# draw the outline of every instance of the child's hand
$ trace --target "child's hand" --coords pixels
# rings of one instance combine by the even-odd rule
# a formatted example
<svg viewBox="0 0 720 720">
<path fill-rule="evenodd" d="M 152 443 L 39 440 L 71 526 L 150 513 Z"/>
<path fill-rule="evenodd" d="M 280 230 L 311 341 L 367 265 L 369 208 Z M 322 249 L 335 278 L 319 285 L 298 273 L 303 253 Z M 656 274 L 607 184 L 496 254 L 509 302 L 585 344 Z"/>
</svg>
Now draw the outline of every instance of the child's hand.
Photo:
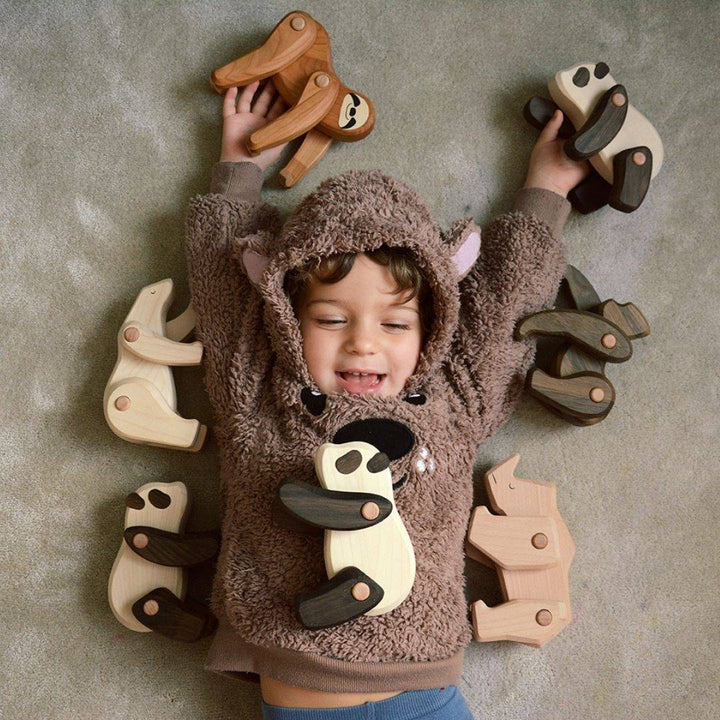
<svg viewBox="0 0 720 720">
<path fill-rule="evenodd" d="M 238 87 L 229 88 L 225 94 L 223 105 L 223 129 L 220 162 L 236 162 L 247 161 L 255 163 L 264 171 L 277 160 L 287 143 L 266 150 L 255 156 L 250 155 L 246 146 L 246 140 L 255 131 L 263 127 L 281 114 L 286 108 L 284 101 L 276 91 L 272 82 L 268 80 L 263 89 L 255 100 L 251 110 L 251 101 L 259 86 L 258 80 L 243 88 L 236 105 Z"/>
<path fill-rule="evenodd" d="M 558 133 L 563 121 L 563 113 L 558 108 L 543 130 L 531 154 L 527 176 L 524 187 L 529 188 L 533 187 L 547 189 L 566 197 L 568 192 L 588 176 L 590 172 L 590 166 L 587 160 L 578 162 L 571 159 L 563 152 L 564 139 L 558 137 Z"/>
</svg>

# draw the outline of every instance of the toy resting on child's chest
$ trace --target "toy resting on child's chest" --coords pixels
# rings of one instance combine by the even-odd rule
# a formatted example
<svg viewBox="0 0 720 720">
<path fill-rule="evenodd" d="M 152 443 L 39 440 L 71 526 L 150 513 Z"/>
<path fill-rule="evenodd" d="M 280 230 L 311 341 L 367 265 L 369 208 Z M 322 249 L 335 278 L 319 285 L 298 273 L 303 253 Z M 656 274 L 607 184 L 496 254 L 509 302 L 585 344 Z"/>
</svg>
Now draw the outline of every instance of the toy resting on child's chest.
<svg viewBox="0 0 720 720">
<path fill-rule="evenodd" d="M 547 85 L 553 102 L 534 96 L 525 106 L 524 113 L 526 120 L 541 130 L 556 108 L 560 108 L 566 117 L 559 135 L 567 138 L 564 148 L 567 155 L 574 160 L 588 159 L 595 171 L 569 194 L 568 198 L 580 212 L 589 213 L 609 203 L 613 208 L 626 212 L 633 212 L 643 202 L 651 181 L 658 173 L 663 162 L 664 154 L 662 142 L 657 132 L 644 115 L 631 104 L 626 88 L 610 75 L 608 64 L 583 63 L 557 73 Z"/>
<path fill-rule="evenodd" d="M 329 37 L 324 27 L 305 12 L 296 11 L 284 16 L 261 47 L 212 72 L 212 85 L 218 93 L 235 86 L 245 86 L 255 81 L 270 77 L 278 92 L 290 107 L 285 113 L 251 135 L 247 144 L 249 152 L 254 155 L 307 133 L 303 142 L 288 165 L 279 174 L 286 187 L 292 186 L 321 159 L 334 139 L 345 142 L 360 141 L 372 131 L 375 118 L 374 107 L 367 97 L 345 86 L 336 75 L 331 60 Z"/>
</svg>

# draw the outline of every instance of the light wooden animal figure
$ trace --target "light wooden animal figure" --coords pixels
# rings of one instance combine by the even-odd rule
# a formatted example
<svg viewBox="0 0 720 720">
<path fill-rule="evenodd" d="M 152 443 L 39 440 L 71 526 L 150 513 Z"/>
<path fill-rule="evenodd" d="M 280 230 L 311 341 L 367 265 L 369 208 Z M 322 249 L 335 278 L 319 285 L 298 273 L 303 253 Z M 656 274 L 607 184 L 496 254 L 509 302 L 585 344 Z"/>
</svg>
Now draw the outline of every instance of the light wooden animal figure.
<svg viewBox="0 0 720 720">
<path fill-rule="evenodd" d="M 624 212 L 632 212 L 640 206 L 647 192 L 651 179 L 657 175 L 663 163 L 664 151 L 661 139 L 651 123 L 629 100 L 626 88 L 611 77 L 607 63 L 585 62 L 559 72 L 549 81 L 548 88 L 554 105 L 541 98 L 531 98 L 525 109 L 526 120 L 541 128 L 557 106 L 562 110 L 572 127 L 564 122 L 560 137 L 568 137 L 564 145 L 565 154 L 576 160 L 588 159 L 595 171 L 610 187 L 605 186 L 594 173 L 569 195 L 570 200 L 578 199 L 580 212 L 589 212 L 608 203 L 613 207 Z"/>
<path fill-rule="evenodd" d="M 280 500 L 293 515 L 316 526 L 325 528 L 324 553 L 328 582 L 297 598 L 296 606 L 304 626 L 314 629 L 338 624 L 363 614 L 372 616 L 389 612 L 400 605 L 410 593 L 415 577 L 415 558 L 411 540 L 394 504 L 391 473 L 388 456 L 362 440 L 339 444 L 325 443 L 315 453 L 315 469 L 322 487 L 292 481 L 284 483 L 279 490 Z"/>
<path fill-rule="evenodd" d="M 175 319 L 166 323 L 166 313 L 173 300 L 173 280 L 167 279 L 142 288 L 118 333 L 118 359 L 104 392 L 104 413 L 109 426 L 117 435 L 130 442 L 168 447 L 196 452 L 202 448 L 206 435 L 206 427 L 196 420 L 182 418 L 177 412 L 177 401 L 171 366 L 192 366 L 201 364 L 203 349 L 201 342 L 185 343 L 181 341 L 194 329 L 195 317 L 191 307 Z"/>
<path fill-rule="evenodd" d="M 516 478 L 514 472 L 520 457 L 516 454 L 486 473 L 484 479 L 492 508 L 503 515 L 492 515 L 485 506 L 476 507 L 471 518 L 466 547 L 469 556 L 497 569 L 506 602 L 490 609 L 482 600 L 471 605 L 475 638 L 480 642 L 509 640 L 540 647 L 558 633 L 570 622 L 571 614 L 568 580 L 568 570 L 574 554 L 574 543 L 557 509 L 555 484 Z"/>
<path fill-rule="evenodd" d="M 230 87 L 247 85 L 255 81 L 270 77 L 279 94 L 290 107 L 286 112 L 250 136 L 247 143 L 248 151 L 254 155 L 305 134 L 305 138 L 289 164 L 279 174 L 286 188 L 292 186 L 320 160 L 334 140 L 349 142 L 361 140 L 369 134 L 374 126 L 375 112 L 372 104 L 366 96 L 345 86 L 336 75 L 331 60 L 329 37 L 324 27 L 305 12 L 295 11 L 285 16 L 273 30 L 261 47 L 212 72 L 211 81 L 217 93 L 223 93 Z"/>
<path fill-rule="evenodd" d="M 216 532 L 183 533 L 189 511 L 189 499 L 186 486 L 180 481 L 167 483 L 159 482 L 148 483 L 127 496 L 123 539 L 111 571 L 108 586 L 108 600 L 113 613 L 119 622 L 129 629 L 138 632 L 154 631 L 177 640 L 194 641 L 211 633 L 216 628 L 216 620 L 204 605 L 185 598 L 187 586 L 187 568 L 206 561 L 218 553 L 218 537 Z"/>
</svg>

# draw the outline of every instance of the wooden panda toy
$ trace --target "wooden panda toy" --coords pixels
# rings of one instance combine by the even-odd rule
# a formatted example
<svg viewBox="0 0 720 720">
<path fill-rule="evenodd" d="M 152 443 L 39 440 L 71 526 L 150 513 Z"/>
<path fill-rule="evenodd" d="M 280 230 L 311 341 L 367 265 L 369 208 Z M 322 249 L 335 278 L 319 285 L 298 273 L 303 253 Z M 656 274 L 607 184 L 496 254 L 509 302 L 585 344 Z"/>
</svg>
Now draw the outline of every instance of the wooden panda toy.
<svg viewBox="0 0 720 720">
<path fill-rule="evenodd" d="M 290 480 L 282 484 L 278 491 L 280 502 L 293 516 L 316 527 L 325 528 L 324 557 L 329 580 L 312 591 L 296 598 L 296 609 L 303 625 L 312 630 L 342 623 L 364 614 L 377 615 L 389 612 L 400 605 L 410 593 L 415 577 L 415 556 L 410 538 L 394 503 L 389 456 L 363 440 L 338 444 L 328 442 L 320 446 L 315 455 L 315 468 L 321 487 Z"/>
<path fill-rule="evenodd" d="M 216 532 L 185 534 L 183 532 L 189 509 L 188 491 L 183 482 L 158 482 L 148 483 L 127 496 L 124 537 L 112 568 L 108 584 L 108 600 L 112 611 L 119 622 L 129 629 L 138 632 L 156 632 L 178 640 L 193 641 L 212 633 L 216 626 L 216 620 L 206 607 L 185 597 L 187 586 L 187 568 L 209 560 L 217 554 L 218 540 Z"/>
<path fill-rule="evenodd" d="M 651 181 L 660 170 L 664 157 L 663 144 L 656 130 L 643 114 L 630 104 L 627 89 L 612 78 L 607 63 L 585 62 L 559 72 L 547 83 L 552 102 L 539 97 L 532 98 L 525 107 L 524 116 L 535 127 L 542 128 L 558 106 L 566 116 L 559 136 L 567 138 L 564 147 L 566 154 L 574 160 L 588 159 L 595 172 L 569 194 L 568 198 L 580 212 L 588 213 L 607 204 L 623 212 L 631 212 L 641 206 Z"/>
</svg>

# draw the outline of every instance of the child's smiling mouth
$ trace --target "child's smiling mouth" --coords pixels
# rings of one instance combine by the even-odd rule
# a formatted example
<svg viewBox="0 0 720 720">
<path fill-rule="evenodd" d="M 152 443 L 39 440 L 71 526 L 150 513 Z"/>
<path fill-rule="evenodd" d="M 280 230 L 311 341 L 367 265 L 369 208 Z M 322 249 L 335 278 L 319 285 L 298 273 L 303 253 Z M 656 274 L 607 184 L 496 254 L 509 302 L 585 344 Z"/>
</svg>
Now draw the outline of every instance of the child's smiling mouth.
<svg viewBox="0 0 720 720">
<path fill-rule="evenodd" d="M 336 371 L 335 374 L 341 387 L 349 393 L 377 393 L 383 386 L 387 375 L 373 372 L 363 373 L 359 371 Z"/>
</svg>

